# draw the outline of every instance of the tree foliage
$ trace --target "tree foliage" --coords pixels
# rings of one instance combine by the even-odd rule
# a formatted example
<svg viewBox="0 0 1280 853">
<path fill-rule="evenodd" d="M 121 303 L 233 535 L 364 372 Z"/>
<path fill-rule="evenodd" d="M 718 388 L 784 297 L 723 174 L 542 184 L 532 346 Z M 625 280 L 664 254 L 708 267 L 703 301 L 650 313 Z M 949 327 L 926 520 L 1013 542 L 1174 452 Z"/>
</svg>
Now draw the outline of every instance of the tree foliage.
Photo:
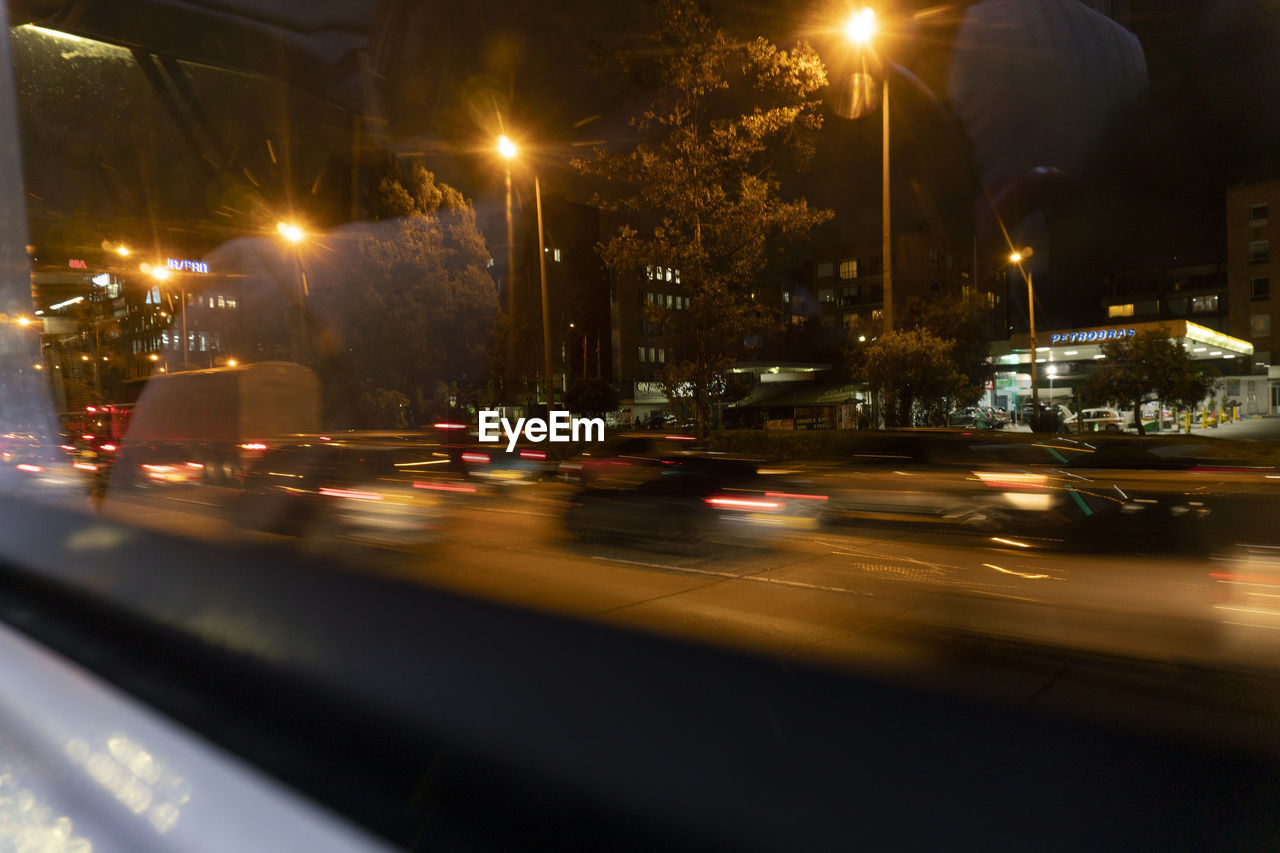
<svg viewBox="0 0 1280 853">
<path fill-rule="evenodd" d="M 880 337 L 867 348 L 862 370 L 865 381 L 872 391 L 883 396 L 885 422 L 890 428 L 914 425 L 915 412 L 920 409 L 928 423 L 944 425 L 953 400 L 966 393 L 969 386 L 967 377 L 957 367 L 954 356 L 955 343 L 939 337 L 926 329 L 894 330 Z"/>
<path fill-rule="evenodd" d="M 981 396 L 985 383 L 994 377 L 994 369 L 990 357 L 990 345 L 986 322 L 980 305 L 975 298 L 947 298 L 924 300 L 913 298 L 905 304 L 901 319 L 903 328 L 927 330 L 939 338 L 952 342 L 952 358 L 956 368 L 965 378 L 964 386 L 955 389 L 950 401 L 953 409 L 975 404 Z"/>
<path fill-rule="evenodd" d="M 488 251 L 476 223 L 474 209 L 458 190 L 439 182 L 424 168 L 416 165 L 408 174 L 392 171 L 380 181 L 369 208 L 374 216 L 391 222 L 360 241 L 355 275 L 341 275 L 317 297 L 327 304 L 339 361 L 346 374 L 347 388 L 339 392 L 356 399 L 377 389 L 403 394 L 414 422 L 445 406 L 449 383 L 481 380 L 484 376 L 487 344 L 498 310 L 496 286 L 487 271 Z"/>
<path fill-rule="evenodd" d="M 708 429 L 711 401 L 728 368 L 741 355 L 745 339 L 770 319 L 752 304 L 752 284 L 785 244 L 829 218 L 830 212 L 811 209 L 804 199 L 783 199 L 778 175 L 805 166 L 812 155 L 814 135 L 821 125 L 816 96 L 827 80 L 817 53 L 803 43 L 784 51 L 763 38 L 740 39 L 718 28 L 694 0 L 660 0 L 652 5 L 657 27 L 641 41 L 619 51 L 616 59 L 646 93 L 647 105 L 631 120 L 639 139 L 629 150 L 598 149 L 594 160 L 577 162 L 580 169 L 603 180 L 601 206 L 626 214 L 631 221 L 600 247 L 602 258 L 614 276 L 643 280 L 654 266 L 680 270 L 679 280 L 666 288 L 688 296 L 688 308 L 650 307 L 651 319 L 662 324 L 664 344 L 671 352 L 661 376 L 669 398 L 692 409 L 702 433 Z"/>
<path fill-rule="evenodd" d="M 1092 398 L 1133 408 L 1139 434 L 1143 433 L 1141 407 L 1144 402 L 1155 401 L 1168 402 L 1180 408 L 1193 408 L 1208 395 L 1212 387 L 1212 379 L 1196 367 L 1180 341 L 1172 340 L 1168 329 L 1154 329 L 1141 332 L 1133 337 L 1108 341 L 1100 346 L 1105 359 L 1100 367 L 1088 380 L 1088 393 Z"/>
<path fill-rule="evenodd" d="M 599 380 L 590 379 L 577 381 L 570 386 L 565 397 L 566 408 L 573 414 L 587 416 L 601 416 L 619 410 L 620 404 L 618 396 L 612 384 Z"/>
</svg>

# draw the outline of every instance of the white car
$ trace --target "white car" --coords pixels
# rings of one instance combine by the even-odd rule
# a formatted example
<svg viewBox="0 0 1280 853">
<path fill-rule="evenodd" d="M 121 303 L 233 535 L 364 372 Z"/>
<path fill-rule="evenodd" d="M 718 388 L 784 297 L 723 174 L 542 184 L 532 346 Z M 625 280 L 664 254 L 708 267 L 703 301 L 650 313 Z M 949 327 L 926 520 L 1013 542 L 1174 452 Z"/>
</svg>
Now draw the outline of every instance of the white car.
<svg viewBox="0 0 1280 853">
<path fill-rule="evenodd" d="M 1063 421 L 1064 425 L 1076 429 L 1079 424 L 1083 423 L 1083 431 L 1097 431 L 1116 432 L 1124 430 L 1129 420 L 1119 410 L 1107 408 L 1089 408 L 1082 411 L 1078 419 L 1074 413 Z"/>
</svg>

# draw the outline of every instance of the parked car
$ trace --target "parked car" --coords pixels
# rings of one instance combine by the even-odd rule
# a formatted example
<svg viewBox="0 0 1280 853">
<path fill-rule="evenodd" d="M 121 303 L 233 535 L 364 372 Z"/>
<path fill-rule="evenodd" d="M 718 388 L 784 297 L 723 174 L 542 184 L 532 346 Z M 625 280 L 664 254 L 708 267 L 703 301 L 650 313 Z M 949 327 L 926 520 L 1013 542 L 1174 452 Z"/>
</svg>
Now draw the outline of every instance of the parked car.
<svg viewBox="0 0 1280 853">
<path fill-rule="evenodd" d="M 1063 420 L 1063 425 L 1071 431 L 1100 432 L 1118 432 L 1123 430 L 1133 421 L 1118 410 L 1110 408 L 1086 408 L 1078 416 L 1074 413 Z"/>
</svg>

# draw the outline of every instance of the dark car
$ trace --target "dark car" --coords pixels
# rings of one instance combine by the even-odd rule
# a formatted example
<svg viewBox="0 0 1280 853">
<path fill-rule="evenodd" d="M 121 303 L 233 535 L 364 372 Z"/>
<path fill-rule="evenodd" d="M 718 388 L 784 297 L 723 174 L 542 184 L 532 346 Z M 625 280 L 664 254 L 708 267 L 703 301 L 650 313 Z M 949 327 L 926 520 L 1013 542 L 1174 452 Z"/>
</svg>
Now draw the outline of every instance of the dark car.
<svg viewBox="0 0 1280 853">
<path fill-rule="evenodd" d="M 647 479 L 651 471 L 665 460 L 703 451 L 695 437 L 681 434 L 626 433 L 613 436 L 600 445 L 594 446 L 558 465 L 558 475 L 560 479 L 572 482 L 601 485 L 634 484 Z"/>
<path fill-rule="evenodd" d="M 565 517 L 566 529 L 579 539 L 610 540 L 666 548 L 690 549 L 705 545 L 762 545 L 781 532 L 815 528 L 826 497 L 820 493 L 802 491 L 791 481 L 759 473 L 758 461 L 695 452 L 648 457 L 645 477 L 629 480 L 618 478 L 591 480 L 571 498 Z"/>
<path fill-rule="evenodd" d="M 273 448 L 245 478 L 244 493 L 236 507 L 240 524 L 245 528 L 301 538 L 310 546 L 342 541 L 375 546 L 411 546 L 435 540 L 446 504 L 476 490 L 456 465 L 448 449 L 438 444 L 347 439 L 304 442 Z"/>
</svg>

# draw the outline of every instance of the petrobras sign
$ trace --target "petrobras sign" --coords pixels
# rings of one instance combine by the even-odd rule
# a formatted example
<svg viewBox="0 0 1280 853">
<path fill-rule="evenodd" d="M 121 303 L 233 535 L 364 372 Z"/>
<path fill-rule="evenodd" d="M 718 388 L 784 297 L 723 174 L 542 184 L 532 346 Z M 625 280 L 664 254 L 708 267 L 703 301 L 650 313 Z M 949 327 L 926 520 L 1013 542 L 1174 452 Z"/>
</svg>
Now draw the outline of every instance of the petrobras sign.
<svg viewBox="0 0 1280 853">
<path fill-rule="evenodd" d="M 1136 328 L 1122 328 L 1118 329 L 1105 329 L 1073 332 L 1055 333 L 1050 336 L 1050 344 L 1088 343 L 1130 338 L 1136 335 Z"/>
</svg>

